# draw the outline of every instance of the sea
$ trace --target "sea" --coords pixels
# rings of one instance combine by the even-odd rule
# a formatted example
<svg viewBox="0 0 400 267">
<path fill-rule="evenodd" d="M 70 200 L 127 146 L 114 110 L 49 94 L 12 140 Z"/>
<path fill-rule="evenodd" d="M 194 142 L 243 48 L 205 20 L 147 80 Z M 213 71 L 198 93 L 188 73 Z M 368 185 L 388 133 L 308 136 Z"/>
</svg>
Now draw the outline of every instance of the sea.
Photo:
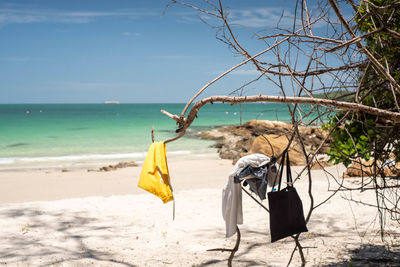
<svg viewBox="0 0 400 267">
<path fill-rule="evenodd" d="M 0 170 L 5 170 L 25 168 L 42 168 L 51 167 L 58 168 L 83 166 L 124 161 L 143 161 L 151 142 L 151 130 L 154 125 L 154 135 L 157 142 L 177 136 L 176 129 L 176 122 L 159 111 L 163 109 L 173 114 L 179 115 L 186 104 L 159 104 L 0 104 Z M 220 126 L 237 124 L 255 119 L 264 120 L 276 120 L 290 122 L 290 117 L 286 105 L 278 103 L 254 103 L 230 106 L 230 104 L 216 104 L 203 106 L 198 113 L 198 117 L 189 129 L 184 137 L 167 145 L 168 157 L 180 156 L 191 157 L 200 157 L 217 152 L 212 146 L 213 141 L 203 140 L 196 137 L 199 132 Z"/>
</svg>

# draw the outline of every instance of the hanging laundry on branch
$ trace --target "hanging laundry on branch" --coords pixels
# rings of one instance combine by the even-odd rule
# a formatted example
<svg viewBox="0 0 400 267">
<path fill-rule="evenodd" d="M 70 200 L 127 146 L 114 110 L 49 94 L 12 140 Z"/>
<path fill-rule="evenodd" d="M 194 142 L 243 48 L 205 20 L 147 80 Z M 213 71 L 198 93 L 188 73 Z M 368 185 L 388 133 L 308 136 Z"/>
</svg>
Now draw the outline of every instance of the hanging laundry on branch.
<svg viewBox="0 0 400 267">
<path fill-rule="evenodd" d="M 139 187 L 155 195 L 161 199 L 165 203 L 175 199 L 173 197 L 172 188 L 170 182 L 170 178 L 167 164 L 166 153 L 166 146 L 164 142 L 155 142 L 151 144 L 151 145 L 147 153 L 142 169 L 139 181 L 138 186 Z"/>
<path fill-rule="evenodd" d="M 261 199 L 265 199 L 266 188 L 268 183 L 271 185 L 277 173 L 277 166 L 273 160 L 272 163 L 270 158 L 262 154 L 250 154 L 239 159 L 230 173 L 227 184 L 223 187 L 222 202 L 222 213 L 226 226 L 226 237 L 229 237 L 235 234 L 237 229 L 237 224 L 243 224 L 242 197 L 242 191 L 240 182 L 244 179 L 247 178 L 253 192 L 259 195 Z M 273 165 L 276 169 L 272 168 Z"/>
</svg>

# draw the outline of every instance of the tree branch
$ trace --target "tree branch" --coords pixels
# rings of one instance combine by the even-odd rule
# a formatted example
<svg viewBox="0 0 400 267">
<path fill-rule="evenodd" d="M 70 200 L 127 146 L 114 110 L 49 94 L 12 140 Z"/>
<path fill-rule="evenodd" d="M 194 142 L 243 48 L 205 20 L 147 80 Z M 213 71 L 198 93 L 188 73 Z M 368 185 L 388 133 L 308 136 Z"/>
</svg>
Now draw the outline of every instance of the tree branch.
<svg viewBox="0 0 400 267">
<path fill-rule="evenodd" d="M 190 126 L 197 116 L 197 114 L 201 107 L 207 104 L 216 102 L 229 103 L 233 104 L 242 103 L 269 102 L 274 103 L 311 104 L 331 106 L 344 110 L 359 111 L 370 114 L 383 117 L 391 120 L 395 122 L 400 122 L 400 112 L 394 112 L 356 103 L 339 101 L 327 99 L 312 98 L 304 97 L 284 97 L 278 96 L 256 95 L 254 96 L 243 96 L 239 97 L 219 96 L 214 96 L 202 99 L 193 105 L 187 117 L 185 118 L 173 115 L 163 110 L 161 112 L 176 121 L 179 125 L 177 132 L 181 132 L 179 136 L 164 142 L 170 142 L 178 139 L 183 136 L 186 129 Z"/>
<path fill-rule="evenodd" d="M 392 83 L 396 90 L 400 93 L 400 86 L 397 82 L 378 60 L 372 55 L 370 51 L 363 46 L 360 42 L 356 42 L 357 47 L 361 49 L 361 50 L 370 60 L 375 67 Z M 336 0 L 328 0 L 335 12 L 341 22 L 348 32 L 353 38 L 357 37 L 341 13 L 339 8 L 336 2 Z"/>
</svg>

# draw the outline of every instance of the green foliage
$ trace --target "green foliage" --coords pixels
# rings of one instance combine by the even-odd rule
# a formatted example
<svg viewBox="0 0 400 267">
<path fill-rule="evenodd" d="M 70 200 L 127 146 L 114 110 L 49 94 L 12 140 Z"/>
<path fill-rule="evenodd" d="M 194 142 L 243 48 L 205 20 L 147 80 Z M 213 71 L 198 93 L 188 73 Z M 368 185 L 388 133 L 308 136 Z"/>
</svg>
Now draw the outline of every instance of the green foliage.
<svg viewBox="0 0 400 267">
<path fill-rule="evenodd" d="M 368 119 L 364 121 L 358 120 L 348 121 L 338 129 L 334 130 L 331 136 L 332 138 L 331 149 L 326 152 L 330 157 L 329 161 L 335 163 L 335 164 L 342 163 L 347 166 L 351 163 L 351 159 L 354 155 L 369 160 L 371 156 L 371 152 L 373 149 L 373 144 L 378 134 L 375 130 L 374 120 Z M 342 113 L 330 118 L 328 123 L 323 126 L 324 130 L 332 129 L 339 120 L 343 117 L 343 113 Z"/>
<path fill-rule="evenodd" d="M 346 166 L 350 164 L 352 159 L 359 157 L 368 160 L 373 156 L 377 159 L 384 160 L 388 158 L 390 153 L 394 154 L 396 162 L 400 160 L 400 145 L 398 141 L 400 138 L 400 128 L 398 124 L 388 122 L 383 118 L 359 112 L 354 112 L 345 117 L 346 112 L 340 112 L 330 117 L 328 123 L 322 127 L 326 130 L 332 130 L 332 140 L 330 150 L 327 152 L 330 157 L 330 161 L 336 163 L 344 163 Z M 360 34 L 365 34 L 377 29 L 383 29 L 378 33 L 369 35 L 363 39 L 363 44 L 384 66 L 388 63 L 390 73 L 398 82 L 400 79 L 400 40 L 390 35 L 386 28 L 400 33 L 400 9 L 395 7 L 391 7 L 383 9 L 375 9 L 371 6 L 367 7 L 364 2 L 361 2 L 360 11 L 356 18 Z M 396 111 L 396 101 L 400 103 L 400 96 L 398 92 L 393 93 L 392 87 L 383 75 L 370 66 L 367 68 L 360 68 L 360 97 L 362 104 L 387 110 Z M 371 0 L 371 2 L 377 6 L 385 6 L 393 4 L 396 0 Z M 336 125 L 340 121 L 342 122 L 337 128 Z"/>
</svg>

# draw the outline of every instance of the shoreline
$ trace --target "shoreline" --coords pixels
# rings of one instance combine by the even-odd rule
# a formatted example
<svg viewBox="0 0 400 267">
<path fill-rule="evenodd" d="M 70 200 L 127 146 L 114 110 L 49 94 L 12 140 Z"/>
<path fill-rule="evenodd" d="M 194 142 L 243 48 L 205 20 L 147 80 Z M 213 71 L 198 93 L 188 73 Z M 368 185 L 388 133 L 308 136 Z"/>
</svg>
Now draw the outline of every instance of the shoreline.
<svg viewBox="0 0 400 267">
<path fill-rule="evenodd" d="M 255 137 L 265 133 L 282 134 L 291 125 L 284 122 L 271 120 L 250 120 L 241 125 L 235 124 L 229 125 L 211 126 L 201 131 L 194 130 L 178 141 L 167 146 L 167 152 L 168 158 L 180 157 L 185 158 L 209 157 L 213 154 L 219 153 L 220 158 L 236 160 L 250 150 Z M 148 147 L 142 150 L 134 152 L 94 153 L 93 154 L 87 153 L 59 155 L 33 156 L 22 156 L 0 157 L 0 172 L 7 171 L 53 170 L 60 170 L 95 169 L 112 164 L 116 164 L 120 162 L 134 162 L 140 164 L 144 161 Z M 316 138 L 307 141 L 318 143 L 320 136 Z M 308 130 L 314 127 L 307 127 Z M 152 142 L 148 142 L 149 147 Z"/>
<path fill-rule="evenodd" d="M 61 156 L 47 157 L 8 158 L 14 162 L 10 163 L 0 163 L 0 172 L 10 172 L 14 171 L 18 172 L 29 171 L 43 171 L 70 170 L 68 171 L 77 170 L 93 170 L 105 166 L 117 164 L 121 162 L 134 162 L 140 165 L 144 161 L 147 151 L 145 152 L 123 154 L 93 154 Z M 211 157 L 219 157 L 215 148 L 209 148 L 209 151 L 197 154 L 193 151 L 188 150 L 176 151 L 167 151 L 167 155 L 168 159 L 182 158 L 183 159 Z"/>
<path fill-rule="evenodd" d="M 91 196 L 101 196 L 108 197 L 113 195 L 146 194 L 150 194 L 137 187 L 142 165 L 139 166 L 123 168 L 111 171 L 89 171 L 85 168 L 75 169 L 65 172 L 63 172 L 58 169 L 38 169 L 34 170 L 24 169 L 21 171 L 0 171 L 0 181 L 2 185 L 0 188 L 0 203 L 6 203 L 59 200 L 60 199 L 79 198 Z M 218 187 L 222 188 L 232 167 L 232 162 L 228 160 L 219 159 L 217 154 L 213 154 L 209 156 L 188 158 L 178 157 L 168 158 L 168 165 L 170 172 L 173 189 L 177 191 L 184 189 Z"/>
</svg>

